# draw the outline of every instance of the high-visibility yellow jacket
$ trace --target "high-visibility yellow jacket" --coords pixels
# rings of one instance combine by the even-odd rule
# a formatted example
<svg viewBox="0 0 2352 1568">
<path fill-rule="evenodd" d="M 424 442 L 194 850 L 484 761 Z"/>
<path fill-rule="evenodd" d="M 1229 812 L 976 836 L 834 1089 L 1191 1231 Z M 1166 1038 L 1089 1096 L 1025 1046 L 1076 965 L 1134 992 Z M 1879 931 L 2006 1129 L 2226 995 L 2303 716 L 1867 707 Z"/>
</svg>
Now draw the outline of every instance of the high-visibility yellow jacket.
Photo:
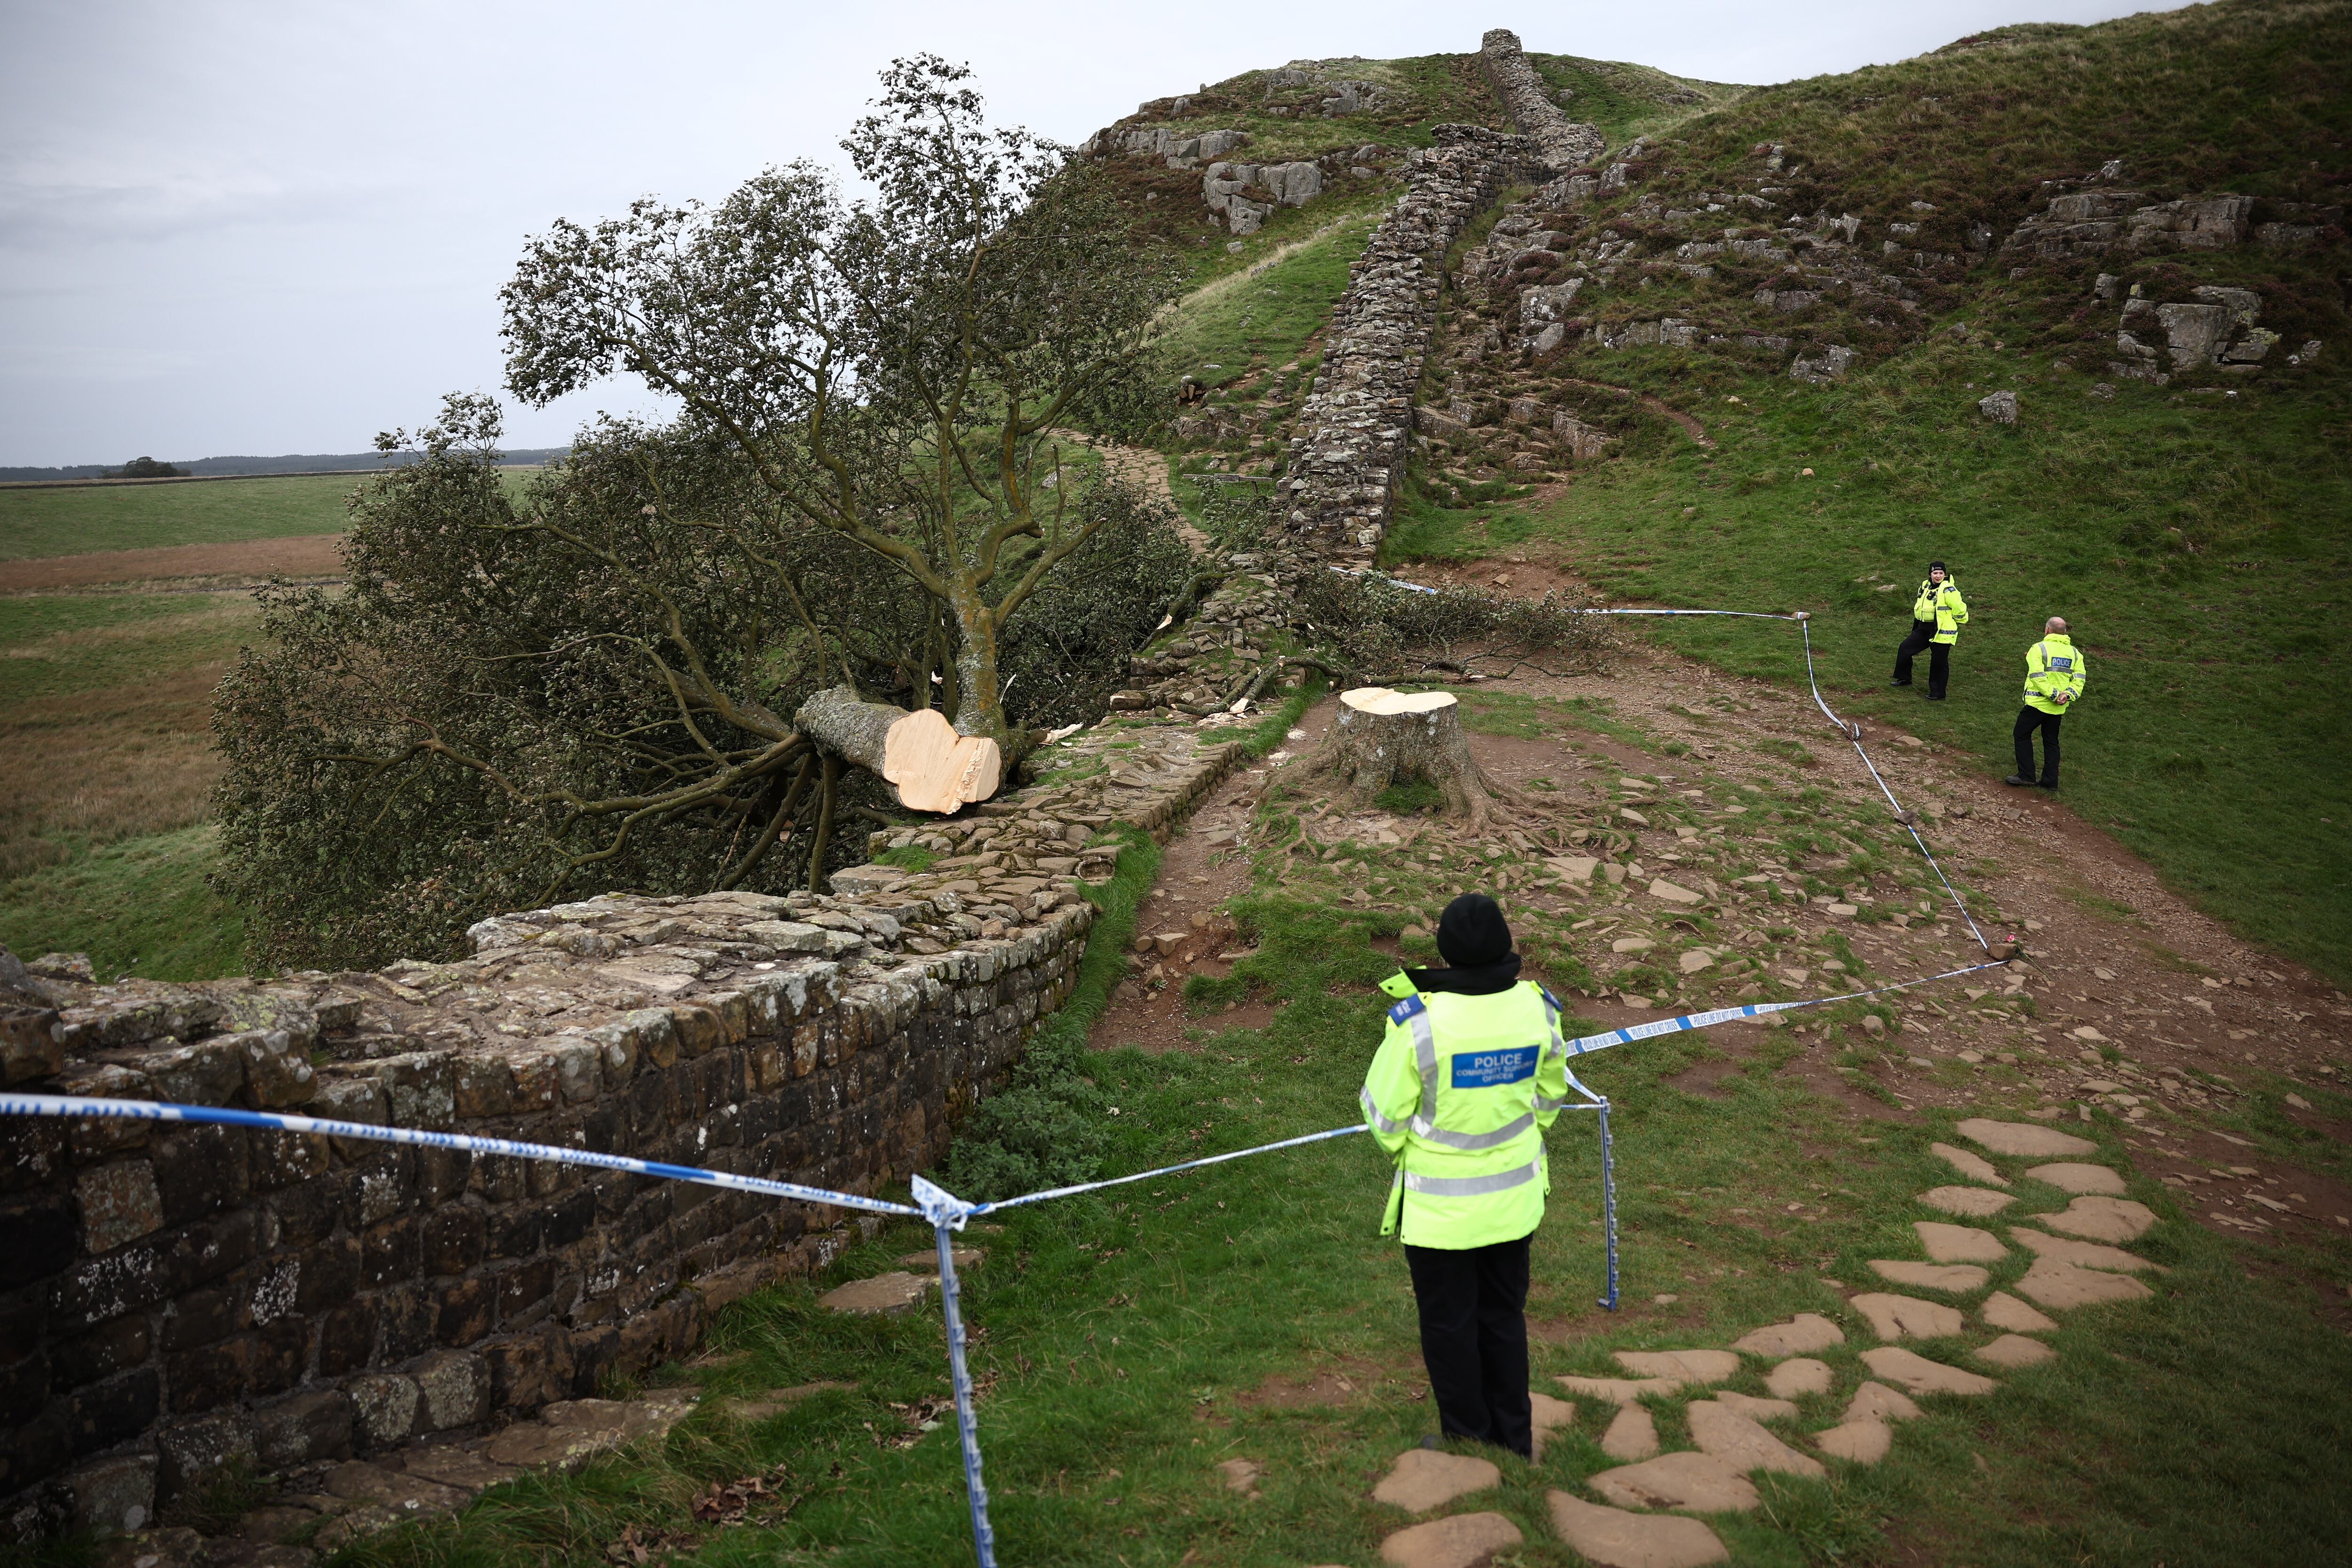
<svg viewBox="0 0 2352 1568">
<path fill-rule="evenodd" d="M 1441 1249 L 1465 1249 L 1526 1237 L 1540 1224 L 1549 1184 L 1542 1134 L 1556 1120 L 1567 1094 L 1566 1054 L 1557 1001 L 1533 982 L 1522 982 L 1501 993 L 1476 996 L 1447 992 L 1407 994 L 1390 1010 L 1384 1039 L 1367 1075 L 1360 1099 L 1367 1124 L 1398 1165 L 1382 1235 L 1394 1234 L 1401 1215 L 1403 1243 Z M 1389 986 L 1410 984 L 1399 975 Z"/>
<path fill-rule="evenodd" d="M 1956 645 L 1958 627 L 1969 623 L 1969 611 L 1953 578 L 1948 575 L 1940 585 L 1924 578 L 1914 604 L 1915 621 L 1935 621 L 1937 628 L 1932 642 Z"/>
<path fill-rule="evenodd" d="M 2066 634 L 2048 634 L 2026 651 L 2025 704 L 2044 713 L 2064 713 L 2082 694 L 2086 685 L 2086 665 L 2083 655 L 2074 646 Z"/>
</svg>

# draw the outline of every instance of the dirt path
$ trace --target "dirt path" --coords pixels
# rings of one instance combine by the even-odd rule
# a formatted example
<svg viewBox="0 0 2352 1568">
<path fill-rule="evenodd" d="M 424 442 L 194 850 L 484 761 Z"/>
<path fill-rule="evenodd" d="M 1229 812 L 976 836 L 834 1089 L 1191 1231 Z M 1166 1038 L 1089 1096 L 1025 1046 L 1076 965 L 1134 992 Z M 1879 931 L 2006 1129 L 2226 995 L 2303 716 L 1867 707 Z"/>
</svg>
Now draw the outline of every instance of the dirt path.
<svg viewBox="0 0 2352 1568">
<path fill-rule="evenodd" d="M 1702 422 L 1693 415 L 1676 408 L 1653 395 L 1602 383 L 1564 377 L 1567 384 L 1609 393 L 1618 396 L 1637 401 L 1653 411 L 1675 422 L 1697 446 L 1712 449 L 1715 444 L 1707 435 Z"/>
<path fill-rule="evenodd" d="M 333 577 L 343 571 L 341 550 L 345 535 L 334 534 L 162 547 L 0 562 L 0 595 L 141 582 L 183 581 L 205 589 L 262 582 L 273 575 L 299 578 Z"/>
<path fill-rule="evenodd" d="M 2001 916 L 1986 935 L 2022 940 L 2029 958 L 2015 968 L 1897 997 L 1898 1028 L 1882 1039 L 1801 1020 L 1790 1023 L 1804 1047 L 1781 1069 L 1861 1117 L 1910 1120 L 1920 1108 L 2002 1102 L 2040 1121 L 2079 1121 L 2096 1105 L 2126 1119 L 2142 1167 L 2198 1201 L 2201 1224 L 2239 1234 L 2307 1239 L 2352 1228 L 2352 1191 L 2326 1177 L 2251 1158 L 2251 1147 L 2208 1124 L 2208 1113 L 2235 1110 L 2258 1068 L 2304 1085 L 2342 1086 L 2352 1074 L 2347 1000 L 2323 979 L 2249 944 L 2169 891 L 2148 865 L 2051 799 L 2008 790 L 1969 756 L 1870 721 L 1864 744 L 1954 879 L 1990 895 Z M 1598 731 L 1570 714 L 1540 740 L 1475 734 L 1472 750 L 1489 772 L 1517 784 L 1549 776 L 1586 803 L 1624 798 L 1615 776 L 1654 779 L 1646 795 L 1680 806 L 1686 789 L 1719 803 L 1725 784 L 1777 794 L 1809 785 L 1883 821 L 1887 808 L 1860 761 L 1801 690 L 1736 677 L 1635 641 L 1605 676 L 1519 676 L 1456 689 L 1574 704 L 1607 717 Z M 1633 833 L 1628 890 L 1656 876 L 1717 891 L 1717 930 L 1731 944 L 1774 942 L 1783 953 L 1843 941 L 1881 982 L 1937 973 L 1984 958 L 1946 900 L 1901 927 L 1831 912 L 1832 897 L 1762 905 L 1737 897 L 1763 862 L 1784 890 L 1808 874 L 1861 898 L 1895 896 L 1844 871 L 1843 857 L 1793 857 L 1779 847 L 1797 823 L 1749 836 L 1677 833 L 1660 812 Z M 1263 1021 L 1252 1008 L 1190 1017 L 1179 998 L 1187 973 L 1224 974 L 1234 941 L 1218 907 L 1248 888 L 1249 867 L 1234 844 L 1264 768 L 1231 780 L 1171 844 L 1138 928 L 1151 951 L 1096 1032 L 1097 1044 L 1183 1049 L 1188 1032 Z M 1635 963 L 1601 938 L 1669 926 L 1674 910 L 1642 892 L 1617 902 L 1522 881 L 1504 895 L 1507 907 L 1601 918 L 1577 950 L 1601 984 L 1574 1010 L 1613 1027 L 1693 1009 L 1705 994 L 1627 998 L 1607 977 Z M 1574 581 L 1550 567 L 1510 559 L 1424 571 L 1415 576 L 1535 596 Z M 1760 1023 L 1711 1029 L 1707 1040 L 1732 1058 L 1692 1068 L 1676 1086 L 1709 1097 L 1768 1037 Z M 1317 826 L 1324 839 L 1458 837 L 1447 826 L 1359 812 Z M 2289 1101 L 2287 1115 L 2339 1142 L 2352 1133 Z M 1329 705 L 1303 721 L 1294 752 L 1313 746 Z M 1858 1049 L 1869 1059 L 1867 1085 L 1840 1068 Z M 1815 968 L 1808 990 L 1835 980 Z"/>
</svg>

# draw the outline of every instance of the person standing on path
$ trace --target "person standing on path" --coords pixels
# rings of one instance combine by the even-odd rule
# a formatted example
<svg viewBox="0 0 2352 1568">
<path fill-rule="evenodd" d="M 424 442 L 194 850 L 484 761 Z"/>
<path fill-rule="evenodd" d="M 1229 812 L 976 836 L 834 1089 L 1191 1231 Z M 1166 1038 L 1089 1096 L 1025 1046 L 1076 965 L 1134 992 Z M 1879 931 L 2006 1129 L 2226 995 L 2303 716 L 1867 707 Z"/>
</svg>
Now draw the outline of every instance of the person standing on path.
<svg viewBox="0 0 2352 1568">
<path fill-rule="evenodd" d="M 2058 786 L 2060 760 L 2060 726 L 2071 705 L 2080 698 L 2087 682 L 2084 657 L 2072 643 L 2065 620 L 2054 616 L 2046 621 L 2044 637 L 2027 650 L 2023 703 L 2013 729 L 2016 771 L 2003 781 L 2009 785 L 2021 787 L 2038 783 L 2039 787 L 2054 792 Z M 2036 781 L 2032 736 L 2038 729 L 2042 740 L 2043 764 Z"/>
<path fill-rule="evenodd" d="M 1529 1282 L 1529 1242 L 1543 1215 L 1549 1187 L 1543 1137 L 1566 1101 L 1568 1068 L 1559 1004 L 1541 985 L 1517 979 L 1520 962 L 1501 910 L 1490 897 L 1470 892 L 1452 900 L 1440 920 L 1436 939 L 1444 968 L 1408 970 L 1382 984 L 1397 1001 L 1360 1097 L 1366 1122 L 1397 1165 L 1381 1235 L 1401 1232 L 1418 1309 L 1423 1352 L 1444 1436 L 1490 1443 L 1532 1458 L 1532 1416 L 1524 1308 Z"/>
<path fill-rule="evenodd" d="M 1892 681 L 1894 688 L 1909 688 L 1913 683 L 1913 666 L 1916 656 L 1924 649 L 1930 654 L 1927 700 L 1946 700 L 1951 648 L 1956 645 L 1958 628 L 1969 622 L 1969 609 L 1944 562 L 1933 562 L 1915 600 L 1913 629 L 1898 647 Z"/>
</svg>

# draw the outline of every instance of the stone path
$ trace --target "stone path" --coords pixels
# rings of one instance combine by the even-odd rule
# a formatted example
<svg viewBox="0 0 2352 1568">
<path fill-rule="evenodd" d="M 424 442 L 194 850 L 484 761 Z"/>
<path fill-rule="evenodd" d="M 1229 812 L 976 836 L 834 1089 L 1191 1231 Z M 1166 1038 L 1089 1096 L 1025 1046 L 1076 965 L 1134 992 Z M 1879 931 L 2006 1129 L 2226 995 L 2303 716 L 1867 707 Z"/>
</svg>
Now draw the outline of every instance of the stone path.
<svg viewBox="0 0 2352 1568">
<path fill-rule="evenodd" d="M 1812 1354 L 1846 1344 L 1848 1331 L 1828 1315 L 1809 1312 L 1748 1331 L 1726 1348 L 1684 1347 L 1613 1352 L 1626 1377 L 1566 1374 L 1555 1381 L 1607 1412 L 1597 1441 L 1615 1464 L 1583 1482 L 1591 1500 L 1556 1489 L 1546 1496 L 1553 1532 L 1587 1560 L 1616 1568 L 1669 1568 L 1729 1561 L 1728 1549 L 1699 1515 L 1758 1510 L 1757 1471 L 1826 1479 L 1834 1466 L 1874 1466 L 1892 1453 L 1902 1424 L 1923 1416 L 1922 1401 L 1996 1397 L 2003 1381 L 1955 1363 L 1963 1357 L 2007 1375 L 2026 1375 L 2060 1357 L 2042 1338 L 2060 1326 L 2049 1313 L 2147 1297 L 2142 1274 L 2162 1271 L 2151 1260 L 2082 1231 L 2111 1231 L 2133 1240 L 2155 1222 L 2149 1210 L 2119 1196 L 2126 1184 L 2113 1167 L 2079 1159 L 2009 1172 L 1995 1162 L 2098 1154 L 2098 1146 L 2045 1126 L 1975 1117 L 1958 1124 L 1975 1149 L 1936 1143 L 1933 1152 L 1972 1184 L 1933 1188 L 1916 1201 L 1942 1212 L 1990 1215 L 2032 1200 L 2008 1188 L 2035 1183 L 2074 1195 L 2063 1210 L 2012 1215 L 2006 1232 L 1931 1219 L 1912 1222 L 1925 1258 L 1873 1259 L 1881 1278 L 1953 1297 L 1959 1304 L 1881 1291 L 1854 1291 L 1845 1304 L 1880 1342 L 1858 1352 L 1864 1372 L 1833 1421 L 1807 1431 L 1842 1374 Z M 1382 1561 L 1407 1568 L 1471 1568 L 1523 1539 L 1503 1516 L 1486 1510 L 1438 1518 L 1402 1528 L 1381 1543 Z M 1372 1497 L 1412 1512 L 1433 1512 L 1500 1484 L 1499 1466 L 1481 1458 L 1415 1449 L 1400 1456 Z M 1691 1448 L 1662 1453 L 1657 1411 L 1678 1400 Z M 2011 1292 L 1988 1289 L 1995 1270 L 2012 1267 L 2021 1252 L 2032 1259 Z M 1759 1363 L 1769 1397 L 1714 1386 L 1740 1379 Z M 1573 1425 L 1575 1410 L 1540 1394 L 1547 1426 Z"/>
</svg>

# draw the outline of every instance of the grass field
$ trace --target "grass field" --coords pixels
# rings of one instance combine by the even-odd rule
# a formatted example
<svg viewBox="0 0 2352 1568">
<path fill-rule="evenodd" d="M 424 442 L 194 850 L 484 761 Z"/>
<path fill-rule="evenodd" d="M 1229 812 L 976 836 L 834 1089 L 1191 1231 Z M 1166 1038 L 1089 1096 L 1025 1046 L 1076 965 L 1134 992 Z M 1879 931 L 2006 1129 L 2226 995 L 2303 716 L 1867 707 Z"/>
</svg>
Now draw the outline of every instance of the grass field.
<svg viewBox="0 0 2352 1568">
<path fill-rule="evenodd" d="M 963 1276 L 989 1484 L 1002 1561 L 1122 1568 L 1375 1563 L 1381 1537 L 1409 1521 L 1366 1495 L 1394 1457 L 1432 1431 L 1402 1253 L 1376 1235 L 1390 1169 L 1369 1140 L 1349 1139 L 1032 1209 L 961 1237 L 988 1255 Z M 1931 1399 L 1885 1464 L 1812 1481 L 1761 1478 L 1765 1510 L 1711 1521 L 1743 1564 L 1939 1561 L 2018 1564 L 2279 1564 L 2326 1561 L 2352 1521 L 2352 1470 L 2341 1415 L 2352 1404 L 2352 1347 L 2310 1310 L 2305 1288 L 2253 1279 L 2225 1244 L 2179 1218 L 2165 1188 L 2136 1180 L 2132 1193 L 2169 1219 L 2142 1247 L 2168 1268 L 2152 1301 L 2074 1312 L 2052 1339 L 2059 1362 L 2008 1373 L 1992 1399 Z M 383 1536 L 349 1552 L 353 1568 L 516 1568 L 601 1559 L 625 1530 L 694 1564 L 953 1564 L 971 1562 L 953 1417 L 937 1420 L 949 1390 L 936 1308 L 902 1320 L 843 1320 L 816 1306 L 817 1293 L 928 1247 L 928 1230 L 893 1224 L 818 1280 L 771 1289 L 728 1310 L 698 1363 L 655 1374 L 706 1390 L 700 1411 L 662 1443 L 492 1490 L 456 1521 Z M 1591 1121 L 1565 1116 L 1549 1138 L 1553 1198 L 1534 1249 L 1537 1385 L 1561 1373 L 1608 1373 L 1612 1350 L 1715 1343 L 1797 1310 L 1840 1311 L 1821 1278 L 1867 1279 L 1867 1259 L 1912 1247 L 1909 1194 L 1949 1178 L 1927 1143 L 1953 1135 L 1941 1116 L 1911 1126 L 1863 1123 L 1771 1074 L 1776 1046 L 1706 1102 L 1659 1081 L 1711 1051 L 1702 1037 L 1679 1037 L 1595 1060 L 1590 1079 L 1616 1102 L 1626 1310 L 1602 1314 L 1598 1151 Z M 1201 1030 L 1191 1051 L 1154 1057 L 1119 1048 L 1087 1059 L 1087 1091 L 1116 1106 L 1105 1169 L 1123 1172 L 1353 1121 L 1353 1095 L 1379 1028 L 1385 958 L 1369 944 L 1410 915 L 1343 912 L 1297 890 L 1239 906 L 1257 954 L 1236 972 L 1277 1010 L 1264 1030 Z M 1610 1466 L 1595 1440 L 1608 1412 L 1590 1403 L 1533 1467 L 1503 1458 L 1501 1486 L 1462 1505 L 1501 1510 L 1528 1537 L 1509 1563 L 1563 1568 L 1574 1561 L 1544 1524 L 1544 1494 Z M 707 1485 L 764 1475 L 779 1500 L 738 1529 L 698 1529 L 688 1507 Z M 1132 869 L 1094 932 L 1081 1005 L 1131 929 Z M 1859 1378 L 1862 1335 L 1828 1353 L 1838 1392 L 1801 1401 L 1805 1426 L 1826 1420 Z M 842 1384 L 759 1421 L 730 1417 L 727 1398 L 823 1381 Z M 2273 1090 L 2231 1128 L 2267 1152 L 2279 1120 Z M 1228 1490 L 1215 1465 L 1240 1457 L 1264 1467 L 1255 1498 Z M 1670 1447 L 1682 1434 L 1678 1409 L 1662 1403 L 1657 1420 Z M 1726 1387 L 1764 1393 L 1755 1363 Z M 2024 1184 L 2030 1204 L 2055 1207 L 2054 1192 Z M 1930 1355 L 1965 1355 L 1960 1342 L 1928 1342 Z M 1320 1380 L 1322 1398 L 1283 1396 Z M 2121 1153 L 2118 1128 L 2094 1133 Z"/>
<path fill-rule="evenodd" d="M 171 484 L 41 488 L 0 487 L 0 561 L 95 552 L 341 532 L 346 526 L 346 500 L 364 479 L 360 474 Z"/>
<path fill-rule="evenodd" d="M 2326 432 L 2344 418 L 2342 393 L 2325 382 L 2286 395 L 2185 402 L 2162 389 L 2126 382 L 2112 402 L 2086 396 L 2086 377 L 2053 375 L 2047 360 L 1940 342 L 1832 391 L 1734 375 L 1681 354 L 1623 355 L 1612 374 L 1705 416 L 1720 455 L 1662 434 L 1649 458 L 1592 467 L 1556 500 L 1453 511 L 1418 504 L 1391 543 L 1392 558 L 1473 556 L 1531 540 L 1557 542 L 1576 569 L 1617 595 L 1683 607 L 1811 610 L 1822 675 L 1853 711 L 1975 752 L 2005 775 L 2026 649 L 2052 614 L 2068 618 L 2092 673 L 2086 698 L 2066 722 L 2063 799 L 2156 864 L 2175 886 L 2254 941 L 2352 983 L 2352 789 L 2344 768 L 2352 732 L 2331 680 L 2352 653 L 2341 594 L 2352 560 L 2352 463 Z M 1956 651 L 1949 701 L 1926 706 L 1924 665 L 1911 692 L 1884 690 L 1929 558 L 1948 563 L 1973 611 Z M 1785 625 L 1705 619 L 1663 623 L 1650 636 L 1727 668 L 1787 682 L 1803 679 L 1801 646 Z M 1984 422 L 1973 399 L 1993 384 L 2022 386 L 2023 416 L 2014 428 Z M 2181 524 L 2196 548 L 2145 552 L 2136 541 Z"/>
<path fill-rule="evenodd" d="M 104 977 L 132 972 L 152 978 L 199 978 L 237 972 L 241 965 L 242 921 L 204 885 L 215 854 L 209 795 L 219 768 L 210 750 L 210 691 L 257 619 L 247 595 L 121 593 L 0 598 L 0 943 L 20 953 L 88 951 Z"/>
</svg>

